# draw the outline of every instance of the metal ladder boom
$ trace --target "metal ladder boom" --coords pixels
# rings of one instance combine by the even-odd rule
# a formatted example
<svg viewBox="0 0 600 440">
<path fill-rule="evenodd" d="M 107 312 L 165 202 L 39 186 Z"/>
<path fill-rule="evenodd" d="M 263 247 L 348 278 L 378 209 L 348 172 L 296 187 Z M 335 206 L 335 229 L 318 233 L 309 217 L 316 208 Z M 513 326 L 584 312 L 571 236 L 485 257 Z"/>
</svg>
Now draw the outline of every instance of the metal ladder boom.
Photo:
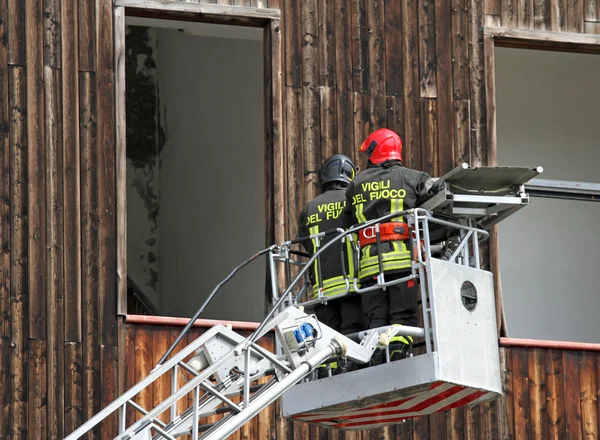
<svg viewBox="0 0 600 440">
<path fill-rule="evenodd" d="M 299 349 L 294 342 L 286 348 L 286 354 L 279 357 L 253 342 L 253 335 L 246 338 L 221 325 L 217 325 L 177 353 L 163 364 L 158 366 L 144 379 L 71 434 L 65 440 L 79 439 L 117 411 L 119 415 L 119 432 L 115 439 L 128 440 L 173 439 L 190 433 L 194 439 L 223 439 L 244 424 L 306 376 L 327 359 L 334 356 L 344 356 L 363 363 L 369 359 L 379 340 L 379 333 L 374 329 L 358 344 L 326 326 L 319 324 L 314 315 L 308 315 L 292 305 L 268 322 L 261 333 L 274 330 L 280 340 L 289 340 L 289 335 L 306 325 L 315 331 L 306 333 L 309 343 Z M 170 395 L 150 410 L 143 409 L 133 399 L 160 378 L 167 379 L 168 374 L 172 385 Z M 201 418 L 216 414 L 219 410 L 228 415 L 200 435 L 198 423 Z M 274 375 L 268 386 L 252 394 L 251 385 L 267 375 Z M 127 410 L 131 406 L 143 414 L 139 421 L 127 420 Z M 177 412 L 178 403 L 192 394 L 192 405 L 183 411 Z M 178 388 L 179 372 L 185 372 L 193 377 Z M 235 403 L 230 397 L 243 393 L 243 402 Z M 195 352 L 196 363 L 183 361 Z M 166 423 L 159 419 L 166 413 L 169 417 Z"/>
</svg>

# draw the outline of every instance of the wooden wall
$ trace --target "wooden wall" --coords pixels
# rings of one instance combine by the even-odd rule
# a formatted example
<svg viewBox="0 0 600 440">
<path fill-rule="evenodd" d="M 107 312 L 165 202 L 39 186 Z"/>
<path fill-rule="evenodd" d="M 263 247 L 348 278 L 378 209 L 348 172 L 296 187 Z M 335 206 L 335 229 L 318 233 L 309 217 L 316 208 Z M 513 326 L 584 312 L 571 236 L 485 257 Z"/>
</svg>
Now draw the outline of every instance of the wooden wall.
<svg viewBox="0 0 600 440">
<path fill-rule="evenodd" d="M 531 348 L 505 347 L 501 349 L 504 378 L 504 397 L 491 403 L 482 404 L 471 409 L 461 408 L 425 417 L 407 420 L 401 424 L 370 431 L 345 432 L 325 429 L 283 419 L 278 405 L 272 405 L 234 435 L 233 439 L 278 439 L 397 440 L 445 439 L 452 440 L 563 439 L 567 440 L 595 439 L 599 437 L 598 421 L 600 416 L 597 400 L 600 395 L 600 352 Z M 177 335 L 181 327 L 134 325 L 127 324 L 126 329 L 126 387 L 131 387 L 148 373 Z M 164 383 L 155 383 L 153 387 L 140 395 L 138 403 L 149 406 L 158 403 L 170 386 L 167 379 Z M 205 330 L 195 327 L 187 338 L 190 342 Z M 272 339 L 264 338 L 260 344 L 272 350 Z"/>
<path fill-rule="evenodd" d="M 596 0 L 484 0 L 483 12 L 484 16 L 484 23 L 489 26 L 500 26 L 513 28 L 551 31 L 560 32 L 588 33 L 595 34 L 600 33 L 600 3 Z"/>
<path fill-rule="evenodd" d="M 116 396 L 117 370 L 117 341 L 115 248 L 115 167 L 113 38 L 112 34 L 113 12 L 109 0 L 0 0 L 0 238 L 1 242 L 0 267 L 0 439 L 59 439 Z"/>
<path fill-rule="evenodd" d="M 120 377 L 116 365 L 119 338 L 116 295 L 117 269 L 116 191 L 115 82 L 113 36 L 114 14 L 111 0 L 0 0 L 0 363 L 0 438 L 61 438 L 115 396 Z M 277 237 L 294 236 L 298 211 L 316 192 L 316 171 L 323 159 L 336 151 L 356 157 L 356 148 L 369 131 L 386 125 L 404 136 L 406 163 L 437 175 L 464 161 L 480 165 L 494 160 L 487 131 L 482 27 L 489 24 L 570 32 L 599 32 L 600 1 L 594 0 L 230 0 L 231 5 L 282 8 L 281 27 L 273 27 L 274 61 L 282 60 L 282 70 L 273 70 L 270 82 L 281 100 L 272 126 L 274 167 L 282 172 L 271 190 L 282 198 L 271 207 Z M 479 438 L 471 432 L 495 431 L 494 407 L 488 408 L 479 420 L 471 413 L 454 413 L 436 422 L 418 420 L 394 429 L 395 435 L 437 439 L 440 425 L 459 432 L 448 436 Z M 280 428 L 300 437 L 305 427 Z M 120 352 L 120 366 L 125 365 L 126 354 Z"/>
</svg>

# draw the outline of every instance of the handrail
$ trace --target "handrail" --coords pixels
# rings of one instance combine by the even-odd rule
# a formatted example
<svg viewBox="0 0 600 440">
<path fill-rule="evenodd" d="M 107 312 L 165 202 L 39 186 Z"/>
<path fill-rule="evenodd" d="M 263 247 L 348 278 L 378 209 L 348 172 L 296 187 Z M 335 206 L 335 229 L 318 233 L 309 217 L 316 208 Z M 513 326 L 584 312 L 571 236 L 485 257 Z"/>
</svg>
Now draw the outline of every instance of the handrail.
<svg viewBox="0 0 600 440">
<path fill-rule="evenodd" d="M 338 229 L 334 229 L 315 234 L 286 241 L 279 246 L 273 245 L 260 251 L 239 265 L 222 281 L 216 286 L 173 343 L 161 358 L 157 365 L 162 365 L 189 330 L 220 289 L 224 285 L 241 269 L 263 255 L 285 246 L 289 246 L 311 238 L 315 236 L 321 237 L 335 233 L 339 233 L 335 237 L 316 251 L 277 300 L 258 327 L 250 336 L 248 340 L 248 345 L 253 344 L 264 328 L 287 298 L 292 290 L 303 277 L 317 258 L 329 247 L 348 236 L 368 227 L 378 224 L 399 216 L 403 216 L 413 213 L 418 217 L 421 211 L 427 220 L 444 225 L 479 233 L 485 236 L 489 236 L 488 231 L 463 225 L 458 225 L 438 219 L 433 219 L 429 212 L 421 208 L 414 208 L 407 210 L 390 213 L 384 216 L 354 226 L 342 232 Z M 396 284 L 400 280 L 395 280 L 390 283 Z"/>
<path fill-rule="evenodd" d="M 296 277 L 273 306 L 259 327 L 248 339 L 248 344 L 253 344 L 266 324 L 272 317 L 290 293 L 293 288 L 305 274 L 312 264 L 320 255 L 323 252 L 339 240 L 362 229 L 395 217 L 406 215 L 412 210 L 406 210 L 404 211 L 391 213 L 377 219 L 371 220 L 356 226 L 350 228 L 336 236 L 330 241 L 320 248 L 307 262 Z"/>
</svg>

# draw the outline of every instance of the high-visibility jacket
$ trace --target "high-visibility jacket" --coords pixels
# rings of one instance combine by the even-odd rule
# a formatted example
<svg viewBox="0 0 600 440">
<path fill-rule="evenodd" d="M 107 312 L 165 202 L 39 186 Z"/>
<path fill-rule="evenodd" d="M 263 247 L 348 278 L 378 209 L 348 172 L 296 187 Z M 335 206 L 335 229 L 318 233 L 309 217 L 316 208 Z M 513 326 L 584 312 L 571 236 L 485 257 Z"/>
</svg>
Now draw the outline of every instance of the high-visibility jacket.
<svg viewBox="0 0 600 440">
<path fill-rule="evenodd" d="M 414 208 L 419 206 L 433 195 L 432 189 L 434 182 L 427 173 L 403 167 L 400 161 L 388 161 L 377 165 L 369 164 L 365 170 L 357 175 L 346 191 L 347 204 L 343 214 L 344 226 L 346 228 L 396 212 Z M 411 268 L 411 252 L 408 241 L 383 241 L 381 247 L 383 269 L 385 273 L 398 272 Z M 374 277 L 380 272 L 377 244 L 361 247 L 361 251 L 358 278 L 361 282 Z M 404 218 L 400 217 L 391 218 L 390 222 L 403 222 Z"/>
<path fill-rule="evenodd" d="M 351 242 L 347 239 L 344 245 L 344 252 L 342 257 L 341 240 L 320 254 L 320 258 L 316 259 L 310 270 L 314 296 L 318 296 L 320 286 L 322 282 L 324 296 L 332 296 L 345 293 L 347 288 L 343 273 L 342 258 L 344 258 L 347 278 L 350 284 L 350 291 L 354 291 L 353 282 L 356 275 L 351 250 Z M 303 210 L 300 216 L 298 236 L 304 237 L 333 229 L 343 228 L 343 224 L 341 214 L 346 203 L 345 189 L 330 189 L 312 200 Z M 317 239 L 303 241 L 303 246 L 311 256 L 315 253 L 317 246 Z M 320 239 L 318 245 L 321 247 L 331 241 L 336 234 L 326 236 Z"/>
</svg>

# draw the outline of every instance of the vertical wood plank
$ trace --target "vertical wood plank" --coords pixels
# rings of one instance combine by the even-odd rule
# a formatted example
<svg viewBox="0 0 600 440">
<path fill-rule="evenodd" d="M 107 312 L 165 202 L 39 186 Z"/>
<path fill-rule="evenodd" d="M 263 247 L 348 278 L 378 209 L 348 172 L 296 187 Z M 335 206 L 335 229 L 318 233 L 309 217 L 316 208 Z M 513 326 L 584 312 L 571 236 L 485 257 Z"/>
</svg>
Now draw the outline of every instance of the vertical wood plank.
<svg viewBox="0 0 600 440">
<path fill-rule="evenodd" d="M 10 122 L 9 99 L 8 33 L 9 27 L 8 0 L 0 0 L 0 337 L 10 335 L 10 322 L 9 318 L 10 304 L 10 294 L 9 290 L 10 282 L 10 179 L 10 143 L 9 130 Z"/>
<path fill-rule="evenodd" d="M 465 432 L 464 430 L 465 437 L 464 435 L 465 440 L 477 440 L 480 438 L 478 429 L 476 413 L 476 408 L 463 407 L 464 420 Z"/>
<path fill-rule="evenodd" d="M 424 99 L 422 102 L 422 115 L 421 134 L 423 153 L 422 165 L 421 169 L 432 176 L 438 175 L 439 171 L 439 159 L 437 146 L 438 142 L 438 126 L 437 122 L 438 118 L 437 101 L 434 99 Z"/>
<path fill-rule="evenodd" d="M 136 384 L 135 377 L 135 373 L 138 362 L 135 350 L 135 326 L 131 325 L 125 325 L 123 329 L 125 333 L 124 357 L 120 362 L 124 364 L 123 374 L 124 376 L 124 386 L 126 390 L 129 389 Z M 126 413 L 126 421 L 128 425 L 136 419 L 136 410 L 130 405 L 128 405 Z M 170 341 L 170 342 L 174 342 L 174 338 Z"/>
<path fill-rule="evenodd" d="M 287 175 L 285 171 L 286 157 L 286 142 L 283 118 L 284 86 L 283 61 L 284 61 L 281 26 L 280 22 L 276 20 L 271 22 L 270 30 L 271 56 L 271 71 L 272 93 L 271 101 L 272 111 L 272 138 L 270 147 L 273 152 L 273 193 L 274 205 L 273 214 L 274 218 L 273 224 L 275 242 L 280 243 L 285 239 L 285 226 L 287 222 L 287 214 L 284 203 L 287 185 L 286 181 Z"/>
<path fill-rule="evenodd" d="M 10 334 L 11 338 L 10 367 L 10 439 L 24 439 L 28 437 L 27 432 L 28 421 L 27 412 L 28 392 L 27 375 L 28 331 L 27 252 L 28 231 L 27 210 L 27 109 L 26 76 L 25 68 L 13 67 L 9 69 L 10 142 L 11 165 L 11 176 L 12 184 L 10 190 L 11 234 L 10 305 Z"/>
<path fill-rule="evenodd" d="M 413 419 L 413 440 L 429 440 L 430 438 L 428 419 L 427 417 L 417 417 Z"/>
<path fill-rule="evenodd" d="M 64 296 L 65 340 L 71 342 L 81 342 L 82 335 L 81 324 L 81 238 L 80 187 L 79 126 L 79 117 L 78 100 L 79 92 L 78 69 L 78 39 L 77 0 L 65 0 L 62 10 L 62 24 L 61 28 L 62 36 L 62 115 L 64 144 L 63 149 L 63 181 L 64 185 L 63 200 L 63 214 L 65 243 L 64 250 Z"/>
<path fill-rule="evenodd" d="M 21 0 L 8 0 L 6 4 L 8 18 L 7 22 L 8 30 L 8 65 L 14 65 L 25 66 L 26 62 L 26 44 L 25 31 L 26 27 L 25 14 L 25 2 Z"/>
<path fill-rule="evenodd" d="M 369 134 L 370 132 L 370 127 L 369 123 L 370 119 L 369 108 L 370 95 L 365 95 L 355 92 L 353 95 L 353 105 L 354 121 L 353 125 L 354 129 L 354 135 L 357 145 L 360 145 Z M 358 148 L 356 148 L 351 157 L 356 165 L 361 169 L 366 169 L 367 159 L 365 155 L 358 152 Z"/>
<path fill-rule="evenodd" d="M 503 0 L 502 3 L 502 13 L 501 18 L 502 26 L 507 27 L 517 27 L 518 23 L 517 0 Z"/>
<path fill-rule="evenodd" d="M 320 70 L 319 85 L 330 87 L 335 87 L 335 26 L 335 2 L 328 0 L 318 0 L 318 20 L 319 62 Z"/>
<path fill-rule="evenodd" d="M 464 416 L 462 407 L 457 409 L 453 409 L 445 412 L 446 422 L 446 434 L 445 438 L 448 440 L 464 440 Z"/>
<path fill-rule="evenodd" d="M 303 78 L 302 97 L 302 111 L 299 115 L 300 126 L 304 133 L 302 145 L 303 151 L 303 179 L 305 191 L 305 202 L 311 200 L 319 193 L 318 178 L 320 151 L 320 119 L 318 90 L 319 70 L 319 52 L 318 39 L 317 0 L 304 0 L 302 4 L 302 38 L 303 42 L 302 53 L 302 74 Z"/>
<path fill-rule="evenodd" d="M 285 85 L 291 87 L 300 87 L 302 83 L 302 46 L 301 27 L 302 23 L 301 16 L 301 2 L 284 2 L 283 7 L 283 25 L 285 30 L 283 43 L 285 48 L 284 52 L 285 60 Z"/>
<path fill-rule="evenodd" d="M 44 124 L 43 31 L 43 17 L 42 4 L 36 0 L 27 0 L 26 5 L 27 35 L 26 40 L 27 74 L 27 138 L 28 158 L 27 162 L 28 199 L 28 264 L 29 316 L 29 337 L 39 339 L 46 339 L 46 334 L 45 324 L 46 320 L 45 261 L 46 234 L 45 221 L 45 201 Z"/>
<path fill-rule="evenodd" d="M 82 269 L 82 334 L 83 344 L 82 348 L 83 360 L 83 417 L 86 421 L 98 410 L 100 398 L 99 382 L 100 366 L 97 281 L 98 275 L 98 217 L 97 158 L 96 86 L 95 73 L 83 71 L 80 75 L 79 85 L 80 97 L 79 107 L 80 111 L 80 158 L 81 180 L 81 225 L 82 237 L 81 241 Z M 92 437 L 97 438 L 98 433 L 96 429 Z"/>
<path fill-rule="evenodd" d="M 101 399 L 101 407 L 104 408 L 118 397 L 118 392 L 117 388 L 118 380 L 118 352 L 116 346 L 109 346 L 103 345 L 101 348 L 101 360 L 102 382 L 100 397 Z M 115 433 L 118 432 L 118 412 L 114 412 L 101 423 L 101 438 L 107 440 L 111 440 L 115 437 Z"/>
<path fill-rule="evenodd" d="M 584 0 L 569 0 L 567 3 L 567 32 L 584 32 Z"/>
<path fill-rule="evenodd" d="M 565 420 L 566 434 L 568 439 L 576 440 L 582 438 L 582 426 L 579 373 L 579 364 L 581 361 L 581 353 L 570 351 L 562 351 L 562 361 L 564 376 L 563 387 L 564 385 L 564 402 Z"/>
<path fill-rule="evenodd" d="M 60 0 L 43 0 L 43 30 L 44 34 L 43 39 L 43 50 L 44 64 L 53 68 L 61 68 L 61 4 Z"/>
<path fill-rule="evenodd" d="M 544 30 L 549 29 L 551 25 L 550 22 L 550 0 L 534 0 L 534 28 L 540 30 Z"/>
<path fill-rule="evenodd" d="M 99 246 L 98 303 L 100 340 L 102 345 L 117 346 L 116 287 L 116 240 L 115 233 L 116 229 L 115 170 L 115 127 L 113 25 L 113 11 L 112 6 L 109 2 L 101 1 L 97 5 L 98 32 L 97 37 L 97 73 L 96 77 L 98 93 L 97 105 L 98 119 L 98 182 Z"/>
<path fill-rule="evenodd" d="M 515 439 L 528 438 L 531 431 L 530 420 L 530 402 L 528 378 L 528 354 L 527 349 L 512 348 L 512 374 L 513 380 L 514 398 L 513 402 L 514 406 Z"/>
<path fill-rule="evenodd" d="M 324 87 L 319 87 L 320 128 L 321 136 L 321 154 L 319 164 L 321 164 L 329 157 L 337 152 L 337 139 L 336 98 L 335 89 Z"/>
<path fill-rule="evenodd" d="M 81 343 L 75 342 L 67 342 L 64 349 L 65 359 L 64 363 L 65 367 L 64 382 L 65 386 L 64 395 L 64 418 L 65 422 L 64 429 L 64 434 L 68 435 L 83 423 L 82 416 L 82 350 Z"/>
<path fill-rule="evenodd" d="M 390 96 L 386 96 L 387 127 L 400 135 L 401 139 L 405 139 L 404 114 L 404 100 L 402 97 Z"/>
<path fill-rule="evenodd" d="M 152 333 L 152 351 L 153 359 L 152 364 L 157 365 L 160 359 L 170 346 L 168 339 L 170 337 L 168 328 L 164 327 L 154 327 Z M 158 405 L 170 395 L 170 375 L 166 375 L 152 384 L 153 392 L 153 407 Z M 163 422 L 167 422 L 168 420 L 166 411 L 159 417 Z"/>
<path fill-rule="evenodd" d="M 447 427 L 446 422 L 446 412 L 437 412 L 429 416 L 429 432 L 430 438 L 442 439 L 446 438 Z"/>
<path fill-rule="evenodd" d="M 63 169 L 62 84 L 60 71 L 47 66 L 45 70 L 45 129 L 46 201 L 46 256 L 45 293 L 47 297 L 47 316 L 46 320 L 47 332 L 47 366 L 48 374 L 47 383 L 48 393 L 51 397 L 48 407 L 48 437 L 53 438 L 63 438 L 64 412 L 63 390 L 64 352 L 64 270 L 63 251 L 64 247 L 63 202 Z"/>
<path fill-rule="evenodd" d="M 275 178 L 274 171 L 274 155 L 273 144 L 274 130 L 273 126 L 274 108 L 274 101 L 275 97 L 274 92 L 273 76 L 274 72 L 272 66 L 274 54 L 273 49 L 272 24 L 264 28 L 263 35 L 263 46 L 264 56 L 263 60 L 264 78 L 264 137 L 265 141 L 264 158 L 265 169 L 264 178 L 264 185 L 265 191 L 264 195 L 265 211 L 265 238 L 267 243 L 275 243 L 274 193 Z M 270 273 L 265 273 L 265 310 L 268 310 L 271 296 L 270 288 Z M 125 265 L 127 261 L 125 249 L 117 245 L 118 250 L 122 251 Z M 117 61 L 117 77 L 118 79 L 120 69 Z M 117 108 L 117 118 L 119 118 L 119 113 L 123 111 Z M 117 161 L 122 153 L 117 152 Z M 123 229 L 126 234 L 126 225 L 123 225 Z M 117 164 L 117 169 L 119 173 L 119 164 Z M 117 227 L 119 230 L 119 219 Z M 126 248 L 126 238 L 124 242 Z M 119 99 L 117 96 L 117 104 Z"/>
<path fill-rule="evenodd" d="M 10 372 L 8 366 L 10 366 L 10 358 L 11 342 L 9 337 L 5 336 L 0 336 L 0 361 L 5 368 L 0 369 L 0 439 L 7 440 L 10 438 L 10 430 L 11 426 L 10 419 L 11 400 L 10 387 Z"/>
<path fill-rule="evenodd" d="M 403 70 L 406 74 L 404 78 L 404 111 L 405 119 L 404 126 L 405 132 L 403 153 L 406 166 L 416 168 L 421 167 L 420 126 L 420 94 L 418 48 L 418 4 L 416 0 L 403 0 L 402 4 L 403 32 Z"/>
<path fill-rule="evenodd" d="M 595 368 L 596 382 L 596 390 L 594 391 L 594 395 L 596 399 L 597 408 L 598 408 L 597 420 L 600 420 L 600 404 L 598 404 L 598 399 L 600 399 L 600 354 L 598 353 L 594 353 Z"/>
<path fill-rule="evenodd" d="M 385 14 L 385 67 L 386 95 L 404 96 L 403 46 L 402 41 L 402 24 L 403 20 L 402 13 L 402 2 L 395 0 L 385 0 L 384 8 Z"/>
<path fill-rule="evenodd" d="M 471 141 L 470 122 L 471 118 L 470 113 L 470 101 L 465 99 L 454 100 L 454 133 L 456 149 L 455 147 L 455 157 L 456 157 L 454 165 L 458 165 L 463 162 L 470 163 L 471 159 Z"/>
<path fill-rule="evenodd" d="M 521 29 L 533 29 L 533 0 L 517 0 L 518 14 L 518 27 Z"/>
<path fill-rule="evenodd" d="M 582 356 L 583 358 L 580 364 L 580 369 L 579 373 L 580 379 L 580 390 L 582 414 L 582 437 L 587 440 L 598 439 L 599 434 L 598 429 L 598 407 L 596 395 L 597 391 L 596 364 L 596 353 L 590 352 L 584 352 Z"/>
<path fill-rule="evenodd" d="M 412 435 L 413 430 L 412 419 L 406 419 L 400 423 L 395 426 L 396 430 L 396 438 L 399 440 L 412 440 L 413 436 Z"/>
<path fill-rule="evenodd" d="M 336 99 L 337 129 L 337 151 L 351 158 L 356 147 L 353 130 L 349 129 L 353 123 L 352 70 L 352 47 L 351 24 L 351 4 L 345 0 L 335 0 L 335 53 Z"/>
<path fill-rule="evenodd" d="M 176 345 L 174 351 L 173 349 L 173 354 L 175 354 L 187 345 L 188 338 L 191 343 L 194 339 L 193 336 L 199 336 L 195 334 L 192 336 L 191 330 L 187 340 L 186 337 Z M 178 328 L 170 328 L 169 333 L 169 347 L 176 340 L 179 333 L 182 330 Z M 183 398 L 177 402 L 177 409 L 179 415 L 188 408 L 187 399 Z M 180 388 L 185 384 L 185 380 L 182 372 L 180 371 L 178 380 L 177 381 L 177 387 Z M 134 335 L 134 327 L 132 326 L 130 333 Z M 133 370 L 131 374 L 135 374 L 135 370 Z M 135 382 L 132 378 L 132 382 L 135 383 Z"/>
<path fill-rule="evenodd" d="M 469 59 L 468 34 L 468 7 L 467 0 L 451 0 L 451 43 L 452 47 L 451 52 L 453 78 L 453 97 L 456 99 L 469 99 L 469 76 L 470 72 Z"/>
<path fill-rule="evenodd" d="M 434 0 L 423 0 L 418 2 L 419 7 L 418 14 L 419 44 L 419 62 L 420 84 L 420 96 L 423 98 L 435 98 L 437 95 L 436 62 L 435 12 Z"/>
<path fill-rule="evenodd" d="M 497 16 L 501 15 L 501 3 L 503 3 L 499 0 L 484 0 L 483 5 L 483 13 L 487 15 L 495 15 Z"/>
<path fill-rule="evenodd" d="M 499 418 L 500 430 L 500 439 L 515 439 L 514 422 L 514 399 L 512 365 L 512 352 L 510 348 L 500 348 L 500 358 L 502 373 L 502 390 L 504 395 L 503 399 L 499 400 L 499 406 L 501 409 L 501 414 Z"/>
<path fill-rule="evenodd" d="M 555 31 L 560 31 L 566 29 L 566 23 L 567 9 L 564 0 L 550 0 L 550 30 Z"/>
<path fill-rule="evenodd" d="M 564 378 L 561 352 L 557 350 L 549 350 L 546 355 L 546 375 L 547 391 L 548 427 L 549 439 L 561 439 L 565 438 L 564 408 L 565 403 L 564 398 L 563 384 Z"/>
<path fill-rule="evenodd" d="M 498 15 L 483 15 L 483 23 L 485 27 L 500 27 L 502 18 Z"/>
<path fill-rule="evenodd" d="M 471 68 L 470 94 L 471 100 L 471 156 L 472 166 L 482 165 L 486 163 L 486 134 L 485 125 L 486 121 L 485 98 L 484 62 L 483 49 L 483 37 L 481 29 L 481 3 L 477 0 L 469 0 L 469 57 Z"/>
<path fill-rule="evenodd" d="M 446 0 L 435 0 L 435 31 L 437 70 L 436 74 L 437 80 L 438 142 L 437 146 L 439 161 L 438 173 L 444 174 L 453 168 L 455 155 L 453 114 L 452 49 L 452 39 L 447 36 L 452 34 L 452 27 L 451 4 Z"/>
<path fill-rule="evenodd" d="M 368 64 L 368 48 L 369 42 L 367 24 L 367 9 L 366 0 L 351 0 L 352 14 L 351 39 L 352 43 L 352 71 L 353 85 L 352 90 L 355 92 L 368 93 L 368 89 L 370 81 L 369 76 L 370 70 Z"/>
<path fill-rule="evenodd" d="M 403 155 L 407 167 L 421 169 L 422 156 L 423 156 L 420 142 L 421 112 L 420 99 L 405 97 L 404 100 L 404 110 L 405 120 L 404 124 L 405 132 Z"/>
<path fill-rule="evenodd" d="M 584 0 L 584 20 L 591 22 L 600 22 L 600 0 Z"/>
<path fill-rule="evenodd" d="M 127 313 L 127 220 L 126 157 L 126 122 L 125 89 L 126 85 L 125 70 L 125 11 L 123 7 L 115 8 L 114 17 L 115 46 L 114 50 L 115 58 L 115 120 L 116 126 L 115 130 L 116 140 L 116 227 L 117 301 L 117 314 L 122 315 Z"/>
<path fill-rule="evenodd" d="M 368 92 L 375 100 L 371 102 L 378 104 L 371 107 L 375 120 L 382 118 L 385 112 L 385 100 L 375 102 L 385 96 L 386 91 L 385 77 L 386 71 L 386 50 L 385 45 L 386 21 L 384 0 L 370 0 L 366 11 L 366 24 L 368 44 L 367 61 L 366 67 L 369 73 L 368 76 L 369 81 L 368 88 Z"/>
<path fill-rule="evenodd" d="M 418 26 L 418 4 L 416 0 L 402 0 L 402 34 L 403 36 L 402 49 L 404 55 L 403 60 L 403 72 L 405 72 L 404 81 L 404 96 L 407 98 L 416 98 L 420 97 L 419 71 L 419 47 L 418 43 L 419 39 Z M 405 104 L 405 109 L 408 113 L 408 108 Z"/>
<path fill-rule="evenodd" d="M 489 403 L 485 402 L 478 405 L 472 408 L 472 412 L 475 418 L 475 421 L 478 426 L 478 438 L 487 439 L 492 439 L 492 436 L 488 409 L 489 411 Z"/>
<path fill-rule="evenodd" d="M 306 202 L 305 193 L 303 143 L 304 134 L 302 124 L 302 89 L 294 88 L 285 88 L 286 96 L 285 100 L 286 110 L 286 137 L 287 167 L 288 185 L 290 193 L 296 195 L 287 199 L 288 214 L 287 237 L 295 237 L 297 230 L 297 224 L 300 212 Z"/>
<path fill-rule="evenodd" d="M 78 52 L 78 66 L 80 71 L 89 72 L 96 72 L 96 0 L 78 0 L 77 4 L 78 8 Z"/>
<path fill-rule="evenodd" d="M 46 379 L 47 370 L 46 353 L 46 341 L 41 340 L 29 339 L 28 370 L 28 378 L 30 394 L 29 399 L 28 419 L 29 423 L 28 430 L 29 439 L 34 440 L 42 439 L 47 437 L 47 413 L 48 393 Z"/>
<path fill-rule="evenodd" d="M 148 375 L 154 367 L 153 360 L 153 345 L 152 330 L 146 326 L 138 326 L 135 331 L 135 357 L 136 361 L 135 372 L 135 383 L 137 383 Z M 134 400 L 139 405 L 146 410 L 152 409 L 153 400 L 153 387 L 147 387 L 138 394 Z M 136 421 L 142 417 L 137 412 Z"/>
<path fill-rule="evenodd" d="M 547 405 L 546 378 L 545 369 L 545 360 L 543 351 L 539 349 L 530 349 L 528 356 L 528 370 L 530 405 L 531 434 L 529 439 L 544 440 L 548 438 L 548 427 L 547 420 L 548 416 Z"/>
</svg>

